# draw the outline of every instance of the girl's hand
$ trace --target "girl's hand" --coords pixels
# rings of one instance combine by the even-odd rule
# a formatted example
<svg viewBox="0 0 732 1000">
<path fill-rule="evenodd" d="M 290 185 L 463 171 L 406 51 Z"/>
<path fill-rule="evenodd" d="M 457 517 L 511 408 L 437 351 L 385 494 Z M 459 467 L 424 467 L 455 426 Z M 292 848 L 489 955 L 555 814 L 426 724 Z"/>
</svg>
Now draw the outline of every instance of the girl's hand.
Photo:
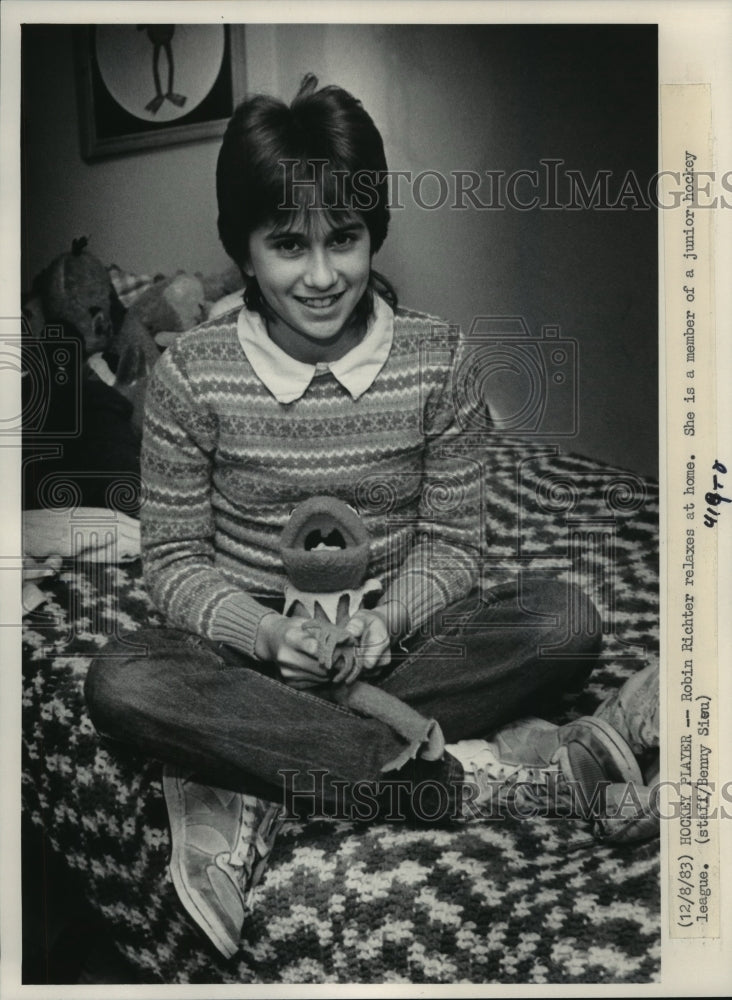
<svg viewBox="0 0 732 1000">
<path fill-rule="evenodd" d="M 318 649 L 317 639 L 302 630 L 307 618 L 288 618 L 273 612 L 261 619 L 254 652 L 258 659 L 276 663 L 284 680 L 296 687 L 314 686 L 327 681 L 327 675 L 319 665 L 317 657 Z"/>
<path fill-rule="evenodd" d="M 361 673 L 373 677 L 389 664 L 391 657 L 390 647 L 391 637 L 385 610 L 378 608 L 370 610 L 358 610 L 344 626 L 358 641 L 354 666 L 348 676 L 344 679 L 345 683 L 353 683 Z"/>
</svg>

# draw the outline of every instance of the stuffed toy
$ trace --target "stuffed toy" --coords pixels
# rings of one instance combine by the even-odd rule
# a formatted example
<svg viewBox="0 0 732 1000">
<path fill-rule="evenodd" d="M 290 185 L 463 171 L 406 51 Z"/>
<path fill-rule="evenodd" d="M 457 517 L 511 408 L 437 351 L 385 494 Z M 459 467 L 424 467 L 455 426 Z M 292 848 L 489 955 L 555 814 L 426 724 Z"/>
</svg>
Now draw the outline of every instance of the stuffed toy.
<svg viewBox="0 0 732 1000">
<path fill-rule="evenodd" d="M 34 283 L 34 293 L 24 302 L 23 313 L 33 336 L 41 336 L 45 323 L 62 323 L 70 334 L 78 334 L 82 339 L 85 359 L 95 358 L 90 369 L 103 381 L 120 389 L 131 385 L 148 375 L 161 351 L 172 343 L 180 333 L 192 328 L 207 317 L 212 304 L 243 286 L 240 270 L 233 266 L 210 276 L 180 272 L 171 277 L 161 277 L 132 301 L 126 311 L 119 300 L 107 268 L 87 250 L 88 238 L 81 237 L 73 241 L 71 251 L 57 256 Z"/>
<path fill-rule="evenodd" d="M 244 284 L 241 272 L 238 266 L 231 264 L 222 271 L 211 275 L 205 275 L 200 272 L 195 272 L 195 277 L 201 282 L 206 302 L 215 303 L 226 296 L 242 289 Z"/>
<path fill-rule="evenodd" d="M 57 256 L 34 283 L 40 294 L 26 303 L 23 309 L 31 331 L 36 336 L 41 335 L 45 324 L 62 324 L 68 334 L 81 336 L 84 359 L 87 363 L 85 374 L 117 388 L 128 385 L 149 371 L 160 353 L 151 334 L 139 317 L 147 320 L 149 314 L 158 315 L 149 301 L 126 311 L 119 301 L 107 269 L 98 258 L 87 251 L 88 240 L 85 236 L 73 240 L 71 252 Z M 166 319 L 171 325 L 180 322 L 172 306 Z M 188 322 L 188 306 L 184 296 L 178 292 L 178 299 L 183 300 L 184 322 Z M 152 297 L 157 305 L 161 295 L 158 290 Z M 201 295 L 200 283 L 196 283 L 196 295 Z"/>
<path fill-rule="evenodd" d="M 107 269 L 88 249 L 86 236 L 73 241 L 71 251 L 57 256 L 35 280 L 22 305 L 25 336 L 42 338 L 47 324 L 63 325 L 68 336 L 80 338 L 83 366 L 72 374 L 81 406 L 81 434 L 74 438 L 64 437 L 66 395 L 51 392 L 44 432 L 49 442 L 58 443 L 59 455 L 31 467 L 24 476 L 24 508 L 44 506 L 38 492 L 42 478 L 53 471 L 67 473 L 79 481 L 85 506 L 98 507 L 105 505 L 110 470 L 139 476 L 139 453 L 147 376 L 163 351 L 175 338 L 207 317 L 211 298 L 243 284 L 240 272 L 232 268 L 206 279 L 181 272 L 169 278 L 140 278 L 141 293 L 118 268 Z"/>
<path fill-rule="evenodd" d="M 193 328 L 207 316 L 203 287 L 198 278 L 181 272 L 172 277 L 157 281 L 137 298 L 130 306 L 119 331 L 111 346 L 112 353 L 115 357 L 115 384 L 122 386 L 129 385 L 148 375 L 163 349 L 168 346 L 184 331 Z"/>
<path fill-rule="evenodd" d="M 444 749 L 444 740 L 438 723 L 425 718 L 400 700 L 381 689 L 358 679 L 354 669 L 358 642 L 345 626 L 349 620 L 360 608 L 370 606 L 382 591 L 381 583 L 374 579 L 365 579 L 369 557 L 369 535 L 356 510 L 336 498 L 316 495 L 294 509 L 281 535 L 280 554 L 288 576 L 283 614 L 309 619 L 303 628 L 317 638 L 319 666 L 323 677 L 311 683 L 298 681 L 292 685 L 317 687 L 321 695 L 360 714 L 380 719 L 392 728 L 404 741 L 404 749 L 384 770 L 396 769 L 412 757 L 419 755 L 426 759 L 439 759 Z"/>
<path fill-rule="evenodd" d="M 73 241 L 71 251 L 55 258 L 37 280 L 40 296 L 41 310 L 45 323 L 62 323 L 70 333 L 81 335 L 85 356 L 109 350 L 114 332 L 114 320 L 119 318 L 121 308 L 106 268 L 96 257 L 86 251 L 88 241 L 85 236 Z"/>
<path fill-rule="evenodd" d="M 352 672 L 355 658 L 355 641 L 353 636 L 342 627 L 363 604 L 367 596 L 381 593 L 381 584 L 373 578 L 364 582 L 369 556 L 369 536 L 363 523 L 355 511 L 340 500 L 325 496 L 318 496 L 301 503 L 293 512 L 281 535 L 280 552 L 288 577 L 285 593 L 284 615 L 311 619 L 306 627 L 319 641 L 319 664 L 332 683 L 338 684 Z"/>
</svg>

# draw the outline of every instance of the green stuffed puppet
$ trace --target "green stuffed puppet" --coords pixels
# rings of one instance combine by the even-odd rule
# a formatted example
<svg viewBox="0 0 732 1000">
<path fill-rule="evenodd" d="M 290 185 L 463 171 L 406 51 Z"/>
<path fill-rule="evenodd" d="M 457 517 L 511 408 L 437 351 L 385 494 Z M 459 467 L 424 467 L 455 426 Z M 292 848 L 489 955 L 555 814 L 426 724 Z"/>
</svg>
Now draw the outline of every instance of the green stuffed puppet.
<svg viewBox="0 0 732 1000">
<path fill-rule="evenodd" d="M 382 689 L 360 680 L 354 669 L 358 641 L 344 626 L 361 607 L 370 604 L 382 591 L 381 583 L 374 579 L 365 579 L 369 557 L 369 537 L 366 527 L 354 509 L 335 497 L 317 496 L 297 505 L 281 535 L 280 552 L 287 575 L 284 614 L 309 619 L 304 628 L 318 640 L 318 658 L 323 678 L 313 682 L 321 694 L 357 713 L 379 719 L 391 727 L 404 742 L 403 752 L 385 766 L 385 770 L 398 768 L 409 758 L 419 755 L 426 759 L 439 759 L 445 746 L 440 726 Z"/>
</svg>

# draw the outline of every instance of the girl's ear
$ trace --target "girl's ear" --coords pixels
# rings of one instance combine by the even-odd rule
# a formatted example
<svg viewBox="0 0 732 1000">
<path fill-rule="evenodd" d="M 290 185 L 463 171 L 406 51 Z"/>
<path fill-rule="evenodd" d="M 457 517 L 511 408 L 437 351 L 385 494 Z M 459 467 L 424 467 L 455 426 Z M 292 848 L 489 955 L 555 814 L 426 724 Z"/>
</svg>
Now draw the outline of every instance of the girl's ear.
<svg viewBox="0 0 732 1000">
<path fill-rule="evenodd" d="M 249 257 L 247 257 L 241 262 L 240 267 L 243 277 L 248 278 L 254 277 L 254 271 L 251 264 Z"/>
</svg>

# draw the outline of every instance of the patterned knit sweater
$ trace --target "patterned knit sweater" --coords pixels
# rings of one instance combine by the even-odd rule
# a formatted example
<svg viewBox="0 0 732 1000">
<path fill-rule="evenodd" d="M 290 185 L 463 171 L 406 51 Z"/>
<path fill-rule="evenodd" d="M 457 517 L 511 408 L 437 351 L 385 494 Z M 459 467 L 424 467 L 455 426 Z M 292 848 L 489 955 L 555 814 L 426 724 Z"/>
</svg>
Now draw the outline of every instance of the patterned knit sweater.
<svg viewBox="0 0 732 1000">
<path fill-rule="evenodd" d="M 294 507 L 308 497 L 323 493 L 340 498 L 357 509 L 371 536 L 370 574 L 385 585 L 384 601 L 399 601 L 406 609 L 411 632 L 416 630 L 435 612 L 467 594 L 477 581 L 481 543 L 481 470 L 473 455 L 460 450 L 469 401 L 453 399 L 452 371 L 458 348 L 457 332 L 434 318 L 400 309 L 394 319 L 394 337 L 389 357 L 369 389 L 355 400 L 324 365 L 319 365 L 305 394 L 290 404 L 279 403 L 254 373 L 237 335 L 237 312 L 228 313 L 183 335 L 162 355 L 154 370 L 147 392 L 142 460 L 143 483 L 142 538 L 145 578 L 151 597 L 172 624 L 253 653 L 259 621 L 271 611 L 256 598 L 282 595 L 286 580 L 279 554 L 280 534 Z"/>
</svg>

